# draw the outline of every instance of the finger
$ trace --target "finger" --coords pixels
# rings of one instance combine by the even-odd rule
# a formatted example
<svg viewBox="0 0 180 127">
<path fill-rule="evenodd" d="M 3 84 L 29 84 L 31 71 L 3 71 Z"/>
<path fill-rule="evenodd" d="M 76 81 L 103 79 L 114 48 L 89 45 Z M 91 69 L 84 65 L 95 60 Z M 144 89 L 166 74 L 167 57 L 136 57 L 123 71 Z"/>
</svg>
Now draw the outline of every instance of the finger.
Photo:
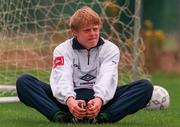
<svg viewBox="0 0 180 127">
<path fill-rule="evenodd" d="M 90 102 L 87 106 L 87 109 L 92 110 L 94 110 L 95 109 L 94 104 L 90 104 Z"/>
<path fill-rule="evenodd" d="M 83 100 L 76 100 L 78 101 L 78 105 L 81 106 L 81 105 L 86 106 L 86 102 Z"/>
<path fill-rule="evenodd" d="M 79 106 L 75 107 L 75 111 L 76 110 L 79 112 L 86 112 L 86 109 Z"/>
<path fill-rule="evenodd" d="M 73 112 L 78 115 L 84 115 L 82 116 L 86 115 L 86 110 L 84 109 L 82 109 L 78 106 L 77 106 L 73 108 Z"/>
<path fill-rule="evenodd" d="M 79 119 L 81 119 L 85 117 L 86 117 L 86 113 L 84 114 L 78 113 L 75 111 L 73 111 L 71 112 L 73 116 Z"/>
<path fill-rule="evenodd" d="M 90 115 L 93 114 L 91 115 L 98 114 L 100 110 L 96 109 L 94 110 L 87 110 L 87 115 Z"/>
<path fill-rule="evenodd" d="M 85 100 L 78 100 L 77 99 L 78 103 L 82 103 L 86 104 Z"/>
<path fill-rule="evenodd" d="M 73 114 L 75 114 L 77 116 L 82 116 L 82 117 L 86 116 L 86 112 L 82 112 L 74 111 Z"/>
<path fill-rule="evenodd" d="M 94 113 L 92 114 L 87 114 L 86 117 L 87 118 L 91 119 L 97 117 L 98 113 Z"/>
<path fill-rule="evenodd" d="M 93 105 L 94 103 L 93 99 L 92 101 L 91 99 L 87 104 L 89 106 Z"/>
<path fill-rule="evenodd" d="M 92 105 L 88 107 L 88 109 L 89 111 L 100 110 L 99 106 L 97 105 Z"/>
<path fill-rule="evenodd" d="M 84 103 L 80 103 L 78 104 L 81 109 L 86 109 L 86 104 Z"/>
<path fill-rule="evenodd" d="M 99 114 L 100 110 L 101 109 L 96 108 L 95 110 L 87 110 L 87 117 L 91 117 L 89 118 L 95 117 Z"/>
<path fill-rule="evenodd" d="M 81 112 L 75 111 L 74 113 L 77 118 L 82 118 L 86 117 L 87 112 L 86 114 L 86 112 Z"/>
<path fill-rule="evenodd" d="M 87 109 L 86 113 L 87 112 L 89 114 L 95 113 L 100 111 L 100 109 L 98 108 L 94 108 L 94 107 L 90 109 Z"/>
</svg>

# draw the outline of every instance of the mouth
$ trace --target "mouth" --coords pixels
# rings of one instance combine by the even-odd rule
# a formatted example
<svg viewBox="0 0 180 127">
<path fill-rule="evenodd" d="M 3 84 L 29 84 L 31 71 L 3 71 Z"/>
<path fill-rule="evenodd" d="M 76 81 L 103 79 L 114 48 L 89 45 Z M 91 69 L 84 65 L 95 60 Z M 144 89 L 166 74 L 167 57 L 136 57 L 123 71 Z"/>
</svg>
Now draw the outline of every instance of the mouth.
<svg viewBox="0 0 180 127">
<path fill-rule="evenodd" d="M 90 38 L 87 40 L 97 40 L 97 38 Z"/>
</svg>

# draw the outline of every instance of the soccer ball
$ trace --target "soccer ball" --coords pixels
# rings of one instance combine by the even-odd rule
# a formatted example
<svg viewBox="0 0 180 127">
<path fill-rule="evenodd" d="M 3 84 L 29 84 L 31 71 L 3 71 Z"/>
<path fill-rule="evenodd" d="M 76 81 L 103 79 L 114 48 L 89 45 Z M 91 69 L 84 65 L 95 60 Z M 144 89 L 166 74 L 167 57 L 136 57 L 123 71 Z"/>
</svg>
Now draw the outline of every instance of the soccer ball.
<svg viewBox="0 0 180 127">
<path fill-rule="evenodd" d="M 170 97 L 168 91 L 164 88 L 160 86 L 156 86 L 158 85 L 154 86 L 154 88 L 151 99 L 150 100 L 146 107 L 146 109 L 151 110 L 160 110 L 167 109 L 169 106 L 170 101 Z"/>
</svg>

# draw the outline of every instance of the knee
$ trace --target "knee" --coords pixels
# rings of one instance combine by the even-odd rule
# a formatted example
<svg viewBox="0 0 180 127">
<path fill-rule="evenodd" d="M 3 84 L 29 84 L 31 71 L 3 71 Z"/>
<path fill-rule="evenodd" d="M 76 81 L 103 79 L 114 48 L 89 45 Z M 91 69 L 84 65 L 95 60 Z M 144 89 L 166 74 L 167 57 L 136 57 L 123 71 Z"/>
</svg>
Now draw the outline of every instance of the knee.
<svg viewBox="0 0 180 127">
<path fill-rule="evenodd" d="M 27 74 L 25 74 L 21 75 L 21 76 L 17 78 L 16 82 L 16 86 L 17 90 L 18 88 L 22 88 L 26 83 L 28 80 L 29 78 L 30 80 L 31 76 Z"/>
<path fill-rule="evenodd" d="M 145 88 L 145 89 L 149 90 L 153 90 L 153 86 L 151 82 L 150 81 L 146 79 L 143 79 L 141 80 L 143 85 Z"/>
<path fill-rule="evenodd" d="M 143 89 L 146 93 L 150 93 L 151 94 L 153 90 L 153 86 L 151 82 L 150 81 L 146 79 L 142 79 L 141 82 Z"/>
</svg>

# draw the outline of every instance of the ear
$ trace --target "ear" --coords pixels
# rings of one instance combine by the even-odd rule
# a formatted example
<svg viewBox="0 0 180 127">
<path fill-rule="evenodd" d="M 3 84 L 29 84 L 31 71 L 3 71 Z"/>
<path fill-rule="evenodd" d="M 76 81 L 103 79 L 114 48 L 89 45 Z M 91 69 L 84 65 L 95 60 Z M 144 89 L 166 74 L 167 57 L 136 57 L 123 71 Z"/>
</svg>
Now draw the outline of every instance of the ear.
<svg viewBox="0 0 180 127">
<path fill-rule="evenodd" d="M 73 29 L 72 33 L 74 37 L 77 37 L 78 31 L 74 30 Z"/>
</svg>

